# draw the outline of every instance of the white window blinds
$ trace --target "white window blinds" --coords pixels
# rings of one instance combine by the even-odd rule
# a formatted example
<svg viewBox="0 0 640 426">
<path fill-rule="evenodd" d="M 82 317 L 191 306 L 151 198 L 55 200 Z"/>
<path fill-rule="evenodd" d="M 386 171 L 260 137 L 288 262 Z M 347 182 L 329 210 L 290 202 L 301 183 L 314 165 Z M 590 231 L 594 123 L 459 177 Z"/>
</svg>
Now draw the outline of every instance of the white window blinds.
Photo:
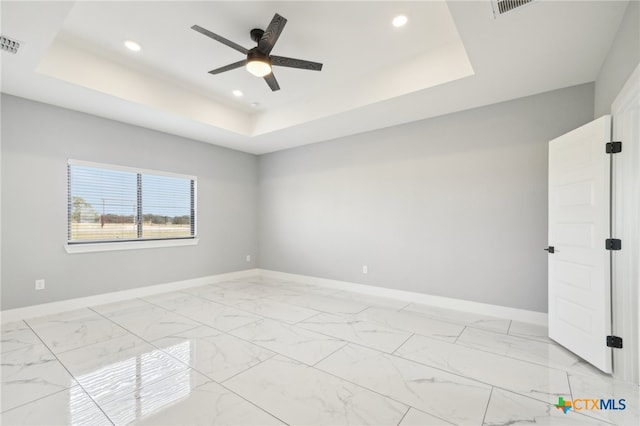
<svg viewBox="0 0 640 426">
<path fill-rule="evenodd" d="M 160 172 L 69 160 L 67 167 L 68 179 L 68 244 L 83 243 L 194 238 L 196 234 L 195 222 L 196 214 L 196 177 Z"/>
</svg>

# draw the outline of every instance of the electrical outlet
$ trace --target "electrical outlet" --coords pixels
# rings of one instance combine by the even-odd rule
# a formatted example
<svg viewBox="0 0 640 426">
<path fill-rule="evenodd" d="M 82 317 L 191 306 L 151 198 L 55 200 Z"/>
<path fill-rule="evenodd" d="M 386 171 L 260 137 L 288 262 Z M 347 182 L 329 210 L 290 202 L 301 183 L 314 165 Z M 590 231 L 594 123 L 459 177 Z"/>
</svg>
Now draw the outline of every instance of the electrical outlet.
<svg viewBox="0 0 640 426">
<path fill-rule="evenodd" d="M 368 267 L 367 265 L 363 265 L 362 269 L 362 273 L 365 274 L 369 273 L 368 272 Z"/>
<path fill-rule="evenodd" d="M 246 258 L 246 262 L 251 262 L 251 255 L 247 255 Z"/>
<path fill-rule="evenodd" d="M 35 281 L 35 290 L 44 290 L 45 288 L 45 280 L 43 279 L 39 279 Z"/>
</svg>

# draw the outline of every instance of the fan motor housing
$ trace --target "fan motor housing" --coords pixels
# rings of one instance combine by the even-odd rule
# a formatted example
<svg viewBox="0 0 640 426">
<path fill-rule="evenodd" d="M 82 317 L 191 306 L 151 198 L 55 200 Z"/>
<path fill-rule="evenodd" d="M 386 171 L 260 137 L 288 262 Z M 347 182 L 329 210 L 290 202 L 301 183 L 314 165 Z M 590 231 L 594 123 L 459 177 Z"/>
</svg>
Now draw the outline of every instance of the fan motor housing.
<svg viewBox="0 0 640 426">
<path fill-rule="evenodd" d="M 259 51 L 257 47 L 250 49 L 247 54 L 247 61 L 257 60 L 271 64 L 272 63 L 268 55 L 265 54 L 260 51 Z"/>
<path fill-rule="evenodd" d="M 262 37 L 264 33 L 264 30 L 256 28 L 255 28 L 250 31 L 250 36 L 253 41 L 257 43 L 259 42 Z"/>
</svg>

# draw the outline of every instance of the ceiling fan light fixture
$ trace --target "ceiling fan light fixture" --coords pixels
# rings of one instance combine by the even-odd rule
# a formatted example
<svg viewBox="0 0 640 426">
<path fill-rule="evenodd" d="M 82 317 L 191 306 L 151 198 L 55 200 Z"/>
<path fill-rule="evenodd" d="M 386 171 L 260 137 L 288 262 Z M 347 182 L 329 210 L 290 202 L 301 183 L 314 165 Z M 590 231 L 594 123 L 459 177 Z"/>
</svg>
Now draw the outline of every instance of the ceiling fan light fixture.
<svg viewBox="0 0 640 426">
<path fill-rule="evenodd" d="M 253 75 L 262 78 L 273 92 L 280 90 L 278 82 L 272 71 L 272 65 L 276 66 L 318 71 L 322 70 L 324 64 L 305 60 L 280 56 L 270 56 L 272 50 L 287 22 L 286 18 L 276 13 L 265 31 L 254 27 L 250 32 L 251 39 L 257 44 L 253 49 L 248 49 L 236 43 L 197 25 L 192 25 L 192 29 L 245 55 L 247 58 L 212 70 L 208 73 L 213 75 L 243 67 Z"/>
<path fill-rule="evenodd" d="M 247 61 L 246 68 L 248 72 L 255 76 L 260 77 L 264 77 L 272 72 L 270 60 L 269 62 L 267 58 L 252 58 Z"/>
</svg>

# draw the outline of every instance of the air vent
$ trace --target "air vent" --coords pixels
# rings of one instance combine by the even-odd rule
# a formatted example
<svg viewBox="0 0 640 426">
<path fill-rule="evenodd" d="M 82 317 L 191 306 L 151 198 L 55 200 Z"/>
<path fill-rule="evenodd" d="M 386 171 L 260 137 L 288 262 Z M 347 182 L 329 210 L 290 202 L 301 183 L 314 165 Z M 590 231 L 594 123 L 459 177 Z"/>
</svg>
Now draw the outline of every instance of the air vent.
<svg viewBox="0 0 640 426">
<path fill-rule="evenodd" d="M 521 7 L 530 3 L 535 0 L 491 0 L 494 16 L 496 18 L 500 16 L 517 8 Z"/>
<path fill-rule="evenodd" d="M 5 51 L 14 54 L 18 53 L 21 43 L 17 41 L 4 36 L 0 36 L 0 43 L 1 43 L 0 47 L 2 51 Z"/>
</svg>

